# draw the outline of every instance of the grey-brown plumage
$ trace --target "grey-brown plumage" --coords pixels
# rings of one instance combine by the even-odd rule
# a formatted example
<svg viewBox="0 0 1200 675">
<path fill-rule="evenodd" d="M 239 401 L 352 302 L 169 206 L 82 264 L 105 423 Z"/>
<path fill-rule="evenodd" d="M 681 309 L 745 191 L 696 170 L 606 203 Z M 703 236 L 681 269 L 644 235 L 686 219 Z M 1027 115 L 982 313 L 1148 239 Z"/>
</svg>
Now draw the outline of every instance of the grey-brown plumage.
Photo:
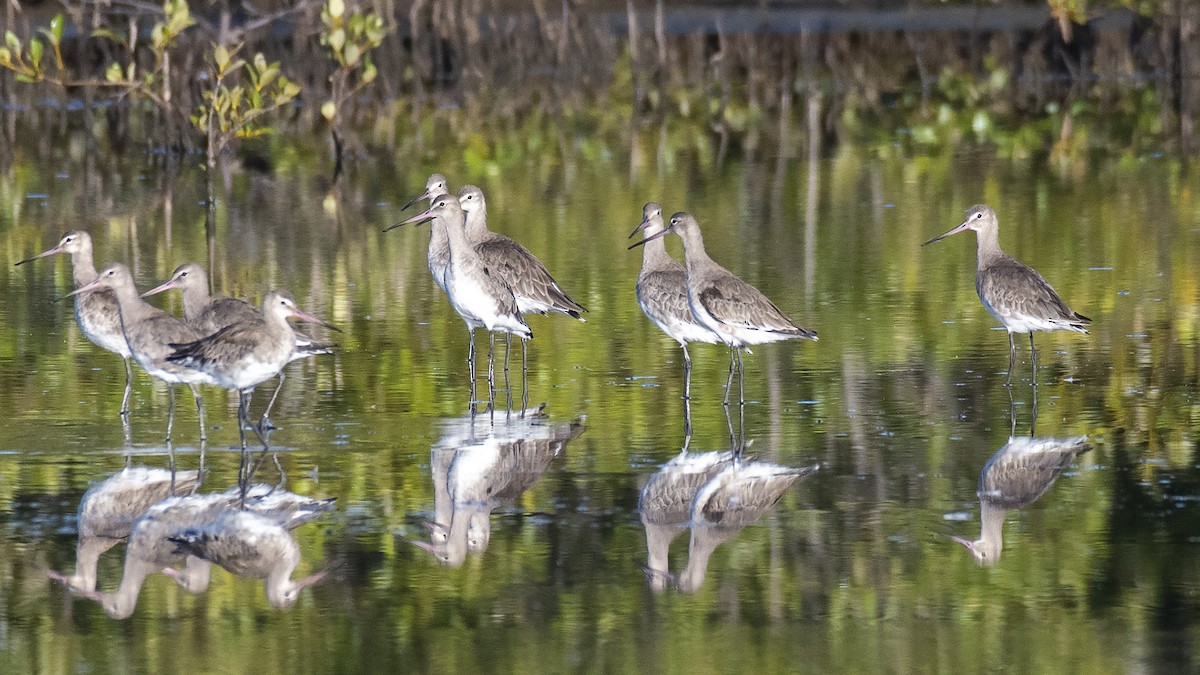
<svg viewBox="0 0 1200 675">
<path fill-rule="evenodd" d="M 98 557 L 117 544 L 128 539 L 135 521 L 155 504 L 172 495 L 191 493 L 199 483 L 200 475 L 198 471 L 175 471 L 146 467 L 129 467 L 90 487 L 80 501 L 77 518 L 78 537 L 76 551 L 75 571 L 70 576 L 51 571 L 47 573 L 50 578 L 60 582 L 73 591 L 95 591 Z"/>
<path fill-rule="evenodd" d="M 467 239 L 486 266 L 497 273 L 512 290 L 522 314 L 556 312 L 565 314 L 584 322 L 581 313 L 588 310 L 572 300 L 553 278 L 543 263 L 523 246 L 505 235 L 488 230 L 486 223 L 486 203 L 482 191 L 476 186 L 466 185 L 459 190 L 459 202 L 465 214 L 465 230 Z"/>
<path fill-rule="evenodd" d="M 1033 332 L 1064 330 L 1086 333 L 1090 319 L 1071 309 L 1037 271 L 1004 253 L 998 242 L 998 220 L 994 211 L 986 205 L 981 204 L 969 208 L 965 221 L 949 231 L 922 244 L 927 245 L 957 233 L 969 230 L 975 231 L 977 236 L 977 265 L 976 290 L 986 310 L 1002 324 L 1009 333 L 1010 347 L 1009 380 L 1015 363 L 1016 351 L 1014 333 L 1028 333 L 1030 337 L 1031 363 L 1036 384 L 1036 354 L 1033 337 Z"/>
<path fill-rule="evenodd" d="M 817 334 L 813 331 L 799 326 L 757 289 L 718 264 L 707 255 L 698 223 L 694 217 L 684 212 L 677 212 L 671 218 L 666 229 L 635 244 L 644 245 L 674 231 L 683 241 L 687 275 L 689 307 L 697 322 L 717 335 L 723 343 L 730 347 L 730 367 L 725 399 L 727 404 L 735 368 L 735 357 L 740 362 L 740 351 L 754 345 L 793 339 L 818 340 Z"/>
<path fill-rule="evenodd" d="M 236 323 L 261 319 L 262 315 L 260 308 L 242 299 L 210 294 L 207 275 L 202 267 L 194 263 L 185 263 L 177 268 L 166 282 L 142 294 L 143 298 L 173 289 L 180 289 L 183 302 L 184 320 L 201 334 L 207 336 Z M 295 330 L 296 347 L 291 360 L 332 353 L 335 345 L 330 342 L 316 340 Z"/>
<path fill-rule="evenodd" d="M 239 418 L 242 423 L 248 422 L 249 394 L 257 384 L 276 376 L 283 380 L 283 368 L 290 360 L 295 351 L 296 335 L 287 319 L 292 317 L 333 328 L 323 321 L 300 310 L 291 294 L 284 290 L 275 290 L 265 296 L 260 312 L 255 318 L 240 321 L 202 339 L 172 345 L 176 350 L 167 358 L 170 362 L 205 373 L 219 386 L 239 392 L 241 399 Z M 264 413 L 261 424 L 265 428 L 274 397 Z"/>
<path fill-rule="evenodd" d="M 461 566 L 468 552 L 477 554 L 485 551 L 490 540 L 490 514 L 494 509 L 512 504 L 540 478 L 569 441 L 583 433 L 584 427 L 581 421 L 555 424 L 549 423 L 539 411 L 522 416 L 512 415 L 501 421 L 452 420 L 444 426 L 443 438 L 434 448 L 434 463 L 448 464 L 434 475 L 444 475 L 444 483 L 435 482 L 435 522 L 430 525 L 431 543 L 413 542 L 433 555 L 444 565 Z M 453 451 L 453 456 L 447 462 L 444 455 Z"/>
<path fill-rule="evenodd" d="M 132 354 L 122 330 L 119 308 L 114 292 L 106 288 L 97 289 L 75 295 L 74 311 L 77 324 L 85 337 L 98 346 L 123 357 L 126 373 L 126 379 L 120 414 L 128 415 L 132 386 Z M 45 257 L 66 252 L 71 259 L 74 287 L 78 289 L 94 280 L 98 276 L 93 261 L 93 242 L 88 232 L 78 230 L 65 233 L 56 246 L 33 257 L 16 263 L 17 266 Z"/>
<path fill-rule="evenodd" d="M 178 318 L 150 305 L 140 298 L 128 267 L 118 262 L 105 267 L 94 280 L 69 295 L 76 295 L 100 288 L 108 288 L 114 292 L 120 311 L 122 329 L 134 359 L 150 376 L 168 383 L 170 402 L 167 432 L 167 441 L 171 438 L 174 414 L 174 384 L 187 384 L 192 392 L 198 413 L 201 440 L 206 440 L 203 403 L 197 385 L 214 383 L 213 379 L 204 373 L 172 363 L 166 358 L 174 351 L 170 344 L 191 342 L 201 337 L 197 331 Z"/>
<path fill-rule="evenodd" d="M 705 578 L 710 557 L 716 548 L 771 509 L 792 485 L 816 472 L 820 465 L 801 468 L 787 467 L 764 462 L 735 461 L 713 477 L 697 492 L 691 507 L 689 553 L 687 565 L 679 577 L 678 585 L 681 591 L 691 593 L 699 589 Z"/>
<path fill-rule="evenodd" d="M 690 525 L 692 504 L 697 493 L 713 477 L 732 464 L 735 455 L 732 451 L 691 453 L 684 449 L 650 477 L 639 496 L 638 511 L 646 533 L 647 559 L 647 573 L 651 588 L 656 591 L 664 590 L 671 578 L 668 565 L 669 544 Z"/>
<path fill-rule="evenodd" d="M 721 337 L 699 323 L 691 311 L 688 300 L 687 273 L 685 267 L 667 253 L 663 238 L 653 238 L 666 228 L 659 203 L 650 202 L 643 206 L 643 220 L 630 236 L 644 231 L 647 242 L 643 247 L 643 261 L 636 285 L 636 293 L 639 305 L 645 315 L 661 330 L 681 345 L 684 357 L 685 379 L 684 398 L 690 398 L 691 359 L 687 347 L 688 342 L 721 343 Z"/>
<path fill-rule="evenodd" d="M 973 541 L 958 537 L 952 538 L 966 547 L 981 565 L 994 565 L 999 561 L 1002 550 L 1002 526 L 1007 511 L 1028 506 L 1044 495 L 1054 483 L 1062 472 L 1070 466 L 1077 456 L 1090 450 L 1086 436 L 1068 438 L 1047 438 L 1013 437 L 988 460 L 980 474 L 977 494 L 981 505 L 981 534 L 979 539 Z"/>
<path fill-rule="evenodd" d="M 215 564 L 238 576 L 264 579 L 267 599 L 276 609 L 285 609 L 294 605 L 302 589 L 315 583 L 325 576 L 325 571 L 294 581 L 290 577 L 300 561 L 300 547 L 287 529 L 271 519 L 250 511 L 226 510 L 216 518 L 201 524 L 178 531 L 168 537 L 183 552 Z"/>
</svg>

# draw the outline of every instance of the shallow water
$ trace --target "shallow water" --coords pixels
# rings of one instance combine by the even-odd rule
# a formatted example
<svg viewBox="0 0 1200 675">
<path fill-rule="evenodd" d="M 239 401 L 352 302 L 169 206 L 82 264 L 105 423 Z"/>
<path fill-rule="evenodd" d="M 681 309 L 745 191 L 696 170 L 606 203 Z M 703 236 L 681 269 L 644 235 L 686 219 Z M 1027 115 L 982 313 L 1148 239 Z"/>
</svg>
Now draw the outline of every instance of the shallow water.
<svg viewBox="0 0 1200 675">
<path fill-rule="evenodd" d="M 821 161 L 710 162 L 646 147 L 636 154 L 588 153 L 509 164 L 465 163 L 455 152 L 353 167 L 337 199 L 327 198 L 319 161 L 283 153 L 274 174 L 225 174 L 209 260 L 200 172 L 169 173 L 140 159 L 22 161 L 0 181 L 0 409 L 9 416 L 0 433 L 0 671 L 325 672 L 399 666 L 419 670 L 749 672 L 755 670 L 1183 670 L 1195 668 L 1200 559 L 1195 440 L 1199 245 L 1197 179 L 1175 160 L 1154 155 L 1002 161 L 983 151 L 915 157 L 897 148 L 843 148 Z M 51 247 L 65 230 L 91 231 L 98 261 L 127 260 L 141 289 L 160 283 L 183 261 L 210 265 L 218 292 L 255 299 L 276 286 L 292 290 L 302 308 L 343 328 L 339 352 L 289 367 L 270 439 L 292 491 L 337 499 L 337 511 L 297 530 L 302 573 L 331 569 L 288 613 L 271 609 L 258 582 L 216 571 L 208 592 L 189 596 L 160 574 L 148 579 L 133 617 L 120 623 L 46 578 L 46 569 L 71 570 L 82 492 L 126 464 L 196 467 L 200 450 L 189 396 L 181 396 L 173 448 L 165 445 L 166 388 L 137 373 L 128 442 L 117 415 L 124 379 L 118 358 L 87 343 L 60 297 L 71 290 L 69 263 L 60 256 L 14 269 L 11 263 Z M 746 407 L 728 420 L 721 403 L 728 359 L 720 346 L 694 346 L 691 452 L 727 451 L 731 426 L 743 434 L 756 461 L 820 469 L 715 548 L 699 588 L 687 594 L 648 568 L 647 537 L 637 508 L 640 489 L 685 443 L 680 350 L 639 313 L 633 290 L 641 255 L 625 239 L 650 199 L 697 215 L 713 258 L 757 286 L 821 340 L 759 347 L 746 358 Z M 503 411 L 464 422 L 469 400 L 466 330 L 427 275 L 425 228 L 382 231 L 433 169 L 486 190 L 491 226 L 524 242 L 589 311 L 586 323 L 533 316 L 528 379 L 530 406 L 545 404 L 545 420 L 510 422 Z M 1027 343 L 1022 340 L 1012 389 L 1005 388 L 1008 342 L 974 296 L 974 235 L 918 246 L 960 222 L 963 210 L 980 201 L 997 209 L 1005 250 L 1039 269 L 1073 307 L 1094 320 L 1091 334 L 1041 334 L 1035 423 Z M 474 501 L 491 533 L 456 566 L 444 566 L 421 546 L 435 536 L 423 524 L 439 518 L 436 479 L 477 448 L 502 453 L 575 423 L 574 435 L 509 484 L 528 488 L 494 504 Z M 980 536 L 979 471 L 1009 439 L 1013 422 L 1018 436 L 1088 437 L 1090 443 L 1040 499 L 1005 516 L 1000 561 L 981 567 L 949 536 Z M 225 489 L 237 480 L 235 398 L 206 389 L 209 423 L 204 491 Z M 121 577 L 123 545 L 100 558 L 99 587 L 113 589 Z M 672 576 L 687 566 L 689 531 L 682 531 L 669 550 Z M 178 296 L 154 302 L 179 312 Z M 278 480 L 271 462 L 258 478 Z"/>
</svg>

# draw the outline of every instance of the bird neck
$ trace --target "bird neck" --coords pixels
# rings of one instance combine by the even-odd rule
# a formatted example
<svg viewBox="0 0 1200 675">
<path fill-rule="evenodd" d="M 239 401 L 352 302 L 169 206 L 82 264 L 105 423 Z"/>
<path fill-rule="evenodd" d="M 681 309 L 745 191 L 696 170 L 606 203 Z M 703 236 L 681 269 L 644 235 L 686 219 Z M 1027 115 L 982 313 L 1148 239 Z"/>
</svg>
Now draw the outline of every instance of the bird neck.
<svg viewBox="0 0 1200 675">
<path fill-rule="evenodd" d="M 141 299 L 135 286 L 131 283 L 116 285 L 112 289 L 118 303 L 123 324 L 130 324 L 138 321 L 150 314 L 158 310 Z"/>
<path fill-rule="evenodd" d="M 705 580 L 710 557 L 723 538 L 717 537 L 710 527 L 703 524 L 693 523 L 689 546 L 689 552 L 686 567 L 680 574 L 678 582 L 679 589 L 686 593 L 692 593 L 698 590 Z"/>
<path fill-rule="evenodd" d="M 274 607 L 285 607 L 292 603 L 287 597 L 288 593 L 293 590 L 294 586 L 291 576 L 298 563 L 298 559 L 283 559 L 271 570 L 265 581 L 265 589 L 268 600 Z"/>
<path fill-rule="evenodd" d="M 481 203 L 476 208 L 471 211 L 466 212 L 464 228 L 466 238 L 472 245 L 477 244 L 483 240 L 489 232 L 486 223 L 486 205 Z"/>
<path fill-rule="evenodd" d="M 445 217 L 437 216 L 431 223 L 431 227 L 441 227 L 448 239 L 452 263 L 467 264 L 473 261 L 476 257 L 474 250 L 467 239 L 463 222 L 454 223 L 448 222 Z"/>
<path fill-rule="evenodd" d="M 73 280 L 75 287 L 79 287 L 91 282 L 99 275 L 94 265 L 92 244 L 90 242 L 84 243 L 81 242 L 79 250 L 71 255 Z"/>
<path fill-rule="evenodd" d="M 207 283 L 202 284 L 193 284 L 185 286 L 182 290 L 183 311 L 185 319 L 190 321 L 198 317 L 211 304 L 211 297 L 208 291 Z"/>
<path fill-rule="evenodd" d="M 980 542 L 988 551 L 993 562 L 998 557 L 998 553 L 1002 547 L 1002 528 L 1007 510 L 984 501 L 981 505 L 981 529 Z"/>
<path fill-rule="evenodd" d="M 97 537 L 85 537 L 80 539 L 77 545 L 75 571 L 70 580 L 71 585 L 75 590 L 95 591 L 98 560 L 99 556 L 115 544 L 115 540 L 103 540 Z"/>
<path fill-rule="evenodd" d="M 133 612 L 140 594 L 140 590 L 147 576 L 157 568 L 148 561 L 127 556 L 120 585 L 116 591 L 108 594 L 100 594 L 104 600 L 105 610 L 111 617 L 121 619 L 129 617 Z"/>
<path fill-rule="evenodd" d="M 996 260 L 1005 256 L 999 244 L 998 237 L 998 228 L 992 227 L 986 227 L 976 232 L 977 240 L 977 269 L 983 269 L 987 267 Z"/>
<path fill-rule="evenodd" d="M 670 266 L 672 262 L 676 262 L 665 249 L 665 238 L 661 237 L 650 241 L 643 245 L 643 261 L 642 270 L 647 271 L 662 269 Z"/>
<path fill-rule="evenodd" d="M 712 261 L 706 252 L 701 233 L 695 228 L 678 231 L 684 244 L 685 263 L 689 276 L 698 268 Z"/>
</svg>

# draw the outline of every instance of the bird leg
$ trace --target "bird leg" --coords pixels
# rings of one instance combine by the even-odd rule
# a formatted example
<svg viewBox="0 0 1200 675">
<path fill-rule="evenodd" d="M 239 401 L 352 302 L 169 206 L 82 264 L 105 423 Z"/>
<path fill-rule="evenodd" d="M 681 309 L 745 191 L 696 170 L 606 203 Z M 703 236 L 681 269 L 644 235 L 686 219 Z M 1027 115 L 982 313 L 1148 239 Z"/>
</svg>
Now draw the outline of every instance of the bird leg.
<svg viewBox="0 0 1200 675">
<path fill-rule="evenodd" d="M 737 352 L 737 356 L 739 379 L 739 405 L 744 407 L 744 368 L 742 351 L 738 348 Z"/>
<path fill-rule="evenodd" d="M 266 408 L 260 420 L 259 426 L 260 430 L 265 429 L 273 428 L 269 415 L 284 383 L 285 377 L 282 369 L 278 375 L 278 381 Z M 247 423 L 249 423 L 249 401 L 248 399 L 246 412 L 247 418 Z"/>
<path fill-rule="evenodd" d="M 473 414 L 474 410 L 476 396 L 475 371 L 475 356 L 474 333 L 474 329 L 469 327 L 469 343 L 468 362 L 471 394 L 470 399 L 470 408 Z"/>
<path fill-rule="evenodd" d="M 522 411 L 521 415 L 523 418 L 528 407 L 528 382 L 527 377 L 528 373 L 527 362 L 527 342 L 526 338 L 522 337 L 522 381 L 522 403 L 521 407 Z"/>
<path fill-rule="evenodd" d="M 126 375 L 125 387 L 120 412 L 121 417 L 126 417 L 130 414 L 129 403 L 131 396 L 131 391 L 133 374 L 132 370 L 131 359 L 127 356 L 124 360 Z"/>
<path fill-rule="evenodd" d="M 1009 331 L 1010 347 L 1010 357 L 1008 371 L 1005 386 L 1011 386 L 1012 373 L 1015 366 L 1015 343 L 1013 333 Z"/>
<path fill-rule="evenodd" d="M 685 392 L 683 397 L 685 401 L 690 401 L 690 380 L 692 365 L 690 357 L 687 348 L 686 343 L 681 343 L 684 357 L 684 368 Z"/>
<path fill-rule="evenodd" d="M 166 437 L 166 441 L 170 442 L 172 435 L 176 401 L 175 399 L 174 384 L 168 384 L 169 402 L 169 406 L 168 423 Z"/>
<path fill-rule="evenodd" d="M 206 441 L 205 409 L 198 386 L 199 385 L 189 384 L 191 390 L 196 404 L 199 419 L 200 437 L 200 441 Z"/>
<path fill-rule="evenodd" d="M 733 380 L 735 364 L 735 359 L 734 352 L 735 348 L 731 346 L 730 349 L 730 359 L 729 372 L 727 380 L 725 396 L 723 400 L 723 405 L 728 407 L 729 397 Z"/>
<path fill-rule="evenodd" d="M 237 424 L 239 432 L 240 447 L 243 454 L 246 450 L 245 426 L 249 423 L 248 419 L 249 415 L 249 396 L 247 392 L 243 391 L 238 391 L 239 401 L 237 416 Z"/>
<path fill-rule="evenodd" d="M 1036 388 L 1037 384 L 1036 378 L 1037 360 L 1037 352 L 1034 346 L 1034 336 L 1033 331 L 1029 332 L 1031 361 L 1032 381 L 1031 386 Z"/>
<path fill-rule="evenodd" d="M 495 393 L 494 366 L 494 348 L 495 342 L 494 338 L 495 332 L 489 332 L 488 370 L 488 377 L 489 407 L 494 407 Z"/>
<path fill-rule="evenodd" d="M 684 423 L 685 439 L 683 448 L 685 451 L 690 443 L 692 434 L 692 426 L 691 413 L 690 398 L 685 397 L 684 402 L 684 414 L 685 412 Z"/>
<path fill-rule="evenodd" d="M 506 411 L 506 419 L 510 418 L 513 403 L 509 373 L 509 366 L 511 346 L 511 334 L 506 332 L 506 347 L 504 363 L 504 372 L 507 410 Z"/>
</svg>

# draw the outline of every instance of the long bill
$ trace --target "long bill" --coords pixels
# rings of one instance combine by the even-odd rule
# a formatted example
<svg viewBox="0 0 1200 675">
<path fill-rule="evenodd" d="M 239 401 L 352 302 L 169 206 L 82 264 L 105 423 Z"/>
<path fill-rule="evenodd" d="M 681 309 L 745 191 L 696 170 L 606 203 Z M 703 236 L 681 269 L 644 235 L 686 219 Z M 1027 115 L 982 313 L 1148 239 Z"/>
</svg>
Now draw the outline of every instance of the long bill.
<svg viewBox="0 0 1200 675">
<path fill-rule="evenodd" d="M 33 261 L 42 258 L 64 252 L 61 246 L 56 246 L 52 248 L 27 259 L 18 262 L 13 266 L 19 266 Z"/>
<path fill-rule="evenodd" d="M 631 250 L 636 247 L 645 244 L 650 241 L 660 238 L 670 233 L 672 229 L 667 228 L 645 238 L 629 246 L 627 250 Z"/>
<path fill-rule="evenodd" d="M 97 277 L 96 279 L 55 300 L 57 302 L 87 292 L 99 289 L 104 287 L 101 282 L 101 278 Z"/>
<path fill-rule="evenodd" d="M 173 278 L 160 285 L 141 294 L 140 297 L 144 298 L 150 296 L 164 292 L 171 289 L 178 288 L 177 283 L 175 278 Z"/>
<path fill-rule="evenodd" d="M 416 196 L 412 198 L 401 207 L 400 211 L 406 210 L 418 202 L 426 199 L 430 199 L 429 189 L 427 189 Z"/>
<path fill-rule="evenodd" d="M 433 220 L 434 216 L 429 209 L 417 215 L 386 228 L 382 231 L 386 232 L 402 226 L 406 224 L 414 224 L 419 225 L 429 221 Z"/>
<path fill-rule="evenodd" d="M 292 316 L 303 321 L 323 326 L 329 329 L 340 333 L 343 332 L 341 329 L 325 321 L 296 308 L 292 312 Z"/>
<path fill-rule="evenodd" d="M 627 239 L 631 238 L 639 232 L 643 230 L 647 227 L 649 223 L 649 219 L 644 218 L 638 226 L 628 235 Z"/>
<path fill-rule="evenodd" d="M 963 223 L 943 234 L 933 238 L 921 244 L 923 246 L 934 243 L 950 236 L 969 229 L 969 221 L 964 221 Z"/>
</svg>

